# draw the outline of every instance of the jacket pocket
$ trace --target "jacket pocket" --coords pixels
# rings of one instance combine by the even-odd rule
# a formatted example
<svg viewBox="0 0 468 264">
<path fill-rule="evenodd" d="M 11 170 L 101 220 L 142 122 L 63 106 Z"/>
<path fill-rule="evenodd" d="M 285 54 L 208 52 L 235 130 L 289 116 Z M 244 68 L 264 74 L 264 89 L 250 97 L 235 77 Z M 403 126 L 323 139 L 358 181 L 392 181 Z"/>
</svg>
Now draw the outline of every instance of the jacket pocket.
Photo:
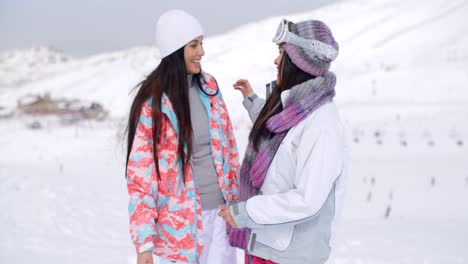
<svg viewBox="0 0 468 264">
<path fill-rule="evenodd" d="M 275 226 L 271 228 L 260 229 L 256 229 L 252 230 L 256 235 L 256 243 L 257 242 L 272 248 L 278 251 L 284 251 L 288 248 L 291 243 L 293 237 L 295 225 L 287 225 Z M 253 244 L 255 241 L 252 241 Z"/>
</svg>

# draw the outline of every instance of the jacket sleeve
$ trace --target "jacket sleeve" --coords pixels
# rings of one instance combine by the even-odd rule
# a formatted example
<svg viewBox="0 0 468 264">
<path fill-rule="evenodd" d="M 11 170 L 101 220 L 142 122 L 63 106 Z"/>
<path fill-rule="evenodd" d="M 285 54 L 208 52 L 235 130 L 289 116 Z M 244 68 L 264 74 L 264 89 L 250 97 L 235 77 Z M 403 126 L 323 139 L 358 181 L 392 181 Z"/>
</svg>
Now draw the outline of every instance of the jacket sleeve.
<svg viewBox="0 0 468 264">
<path fill-rule="evenodd" d="M 251 93 L 251 94 L 244 98 L 243 102 L 242 102 L 244 107 L 245 107 L 249 114 L 250 120 L 254 123 L 258 117 L 265 103 L 265 100 L 261 98 L 256 94 L 255 93 Z"/>
<path fill-rule="evenodd" d="M 295 188 L 285 192 L 269 195 L 258 195 L 251 198 L 245 202 L 230 206 L 231 213 L 238 227 L 262 228 L 271 227 L 271 225 L 296 224 L 309 220 L 317 215 L 333 188 L 335 182 L 342 172 L 343 162 L 343 139 L 339 131 L 324 128 L 320 129 L 313 129 L 309 128 L 304 131 L 301 138 L 303 139 L 297 149 L 296 175 L 293 175 Z"/>
<path fill-rule="evenodd" d="M 153 241 L 156 234 L 155 220 L 158 216 L 157 208 L 155 202 L 155 198 L 158 191 L 157 180 L 153 154 L 153 149 L 151 108 L 147 102 L 142 108 L 128 162 L 127 171 L 127 185 L 129 196 L 129 204 L 128 208 L 130 217 L 130 233 L 137 252 L 152 251 L 154 246 Z"/>
</svg>

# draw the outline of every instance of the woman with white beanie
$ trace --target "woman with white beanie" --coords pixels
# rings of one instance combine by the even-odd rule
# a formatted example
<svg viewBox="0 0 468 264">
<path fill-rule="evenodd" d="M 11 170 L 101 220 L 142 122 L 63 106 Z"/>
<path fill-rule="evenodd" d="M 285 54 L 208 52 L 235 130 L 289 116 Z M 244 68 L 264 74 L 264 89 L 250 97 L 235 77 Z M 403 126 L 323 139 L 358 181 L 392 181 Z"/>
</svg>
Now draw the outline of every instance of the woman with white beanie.
<svg viewBox="0 0 468 264">
<path fill-rule="evenodd" d="M 329 257 L 336 224 L 342 204 L 347 165 L 346 161 L 344 132 L 334 100 L 336 77 L 329 69 L 331 62 L 338 56 L 338 46 L 328 26 L 317 20 L 310 20 L 294 23 L 283 19 L 273 40 L 278 46 L 279 55 L 274 62 L 278 69 L 277 86 L 265 100 L 261 99 L 254 93 L 247 80 L 239 80 L 233 85 L 245 95 L 244 103 L 254 124 L 249 137 L 249 143 L 240 172 L 239 202 L 222 207 L 220 214 L 232 227 L 229 235 L 231 245 L 245 250 L 248 264 L 271 264 L 275 263 L 288 264 L 321 264 L 326 262 Z"/>
<path fill-rule="evenodd" d="M 159 17 L 156 30 L 156 42 L 160 52 L 161 62 L 140 85 L 131 107 L 128 123 L 127 159 L 126 170 L 128 192 L 130 196 L 129 207 L 131 236 L 136 248 L 138 264 L 153 264 L 152 252 L 160 257 L 160 264 L 171 263 L 193 263 L 234 264 L 236 252 L 229 244 L 227 234 L 227 226 L 223 219 L 217 215 L 219 205 L 225 205 L 237 199 L 239 167 L 238 154 L 232 126 L 227 109 L 216 81 L 212 76 L 201 70 L 201 60 L 204 55 L 203 42 L 203 30 L 196 18 L 181 10 L 170 10 Z"/>
</svg>

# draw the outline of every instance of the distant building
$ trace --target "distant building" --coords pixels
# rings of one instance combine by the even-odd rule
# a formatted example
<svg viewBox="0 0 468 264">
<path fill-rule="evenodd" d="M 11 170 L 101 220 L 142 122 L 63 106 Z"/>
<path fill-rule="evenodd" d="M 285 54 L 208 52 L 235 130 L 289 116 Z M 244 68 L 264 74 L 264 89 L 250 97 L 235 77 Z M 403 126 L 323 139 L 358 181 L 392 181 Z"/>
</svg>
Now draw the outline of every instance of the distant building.
<svg viewBox="0 0 468 264">
<path fill-rule="evenodd" d="M 18 110 L 25 113 L 30 114 L 53 114 L 58 112 L 58 103 L 50 98 L 50 94 L 46 94 L 43 96 L 28 96 L 21 98 L 18 102 Z"/>
<path fill-rule="evenodd" d="M 23 113 L 33 115 L 56 115 L 60 117 L 64 123 L 73 123 L 85 119 L 93 119 L 101 121 L 108 117 L 108 112 L 104 109 L 102 105 L 96 102 L 84 103 L 77 99 L 67 100 L 69 99 L 52 99 L 48 93 L 43 96 L 37 95 L 28 95 L 19 99 L 18 102 L 18 110 Z"/>
<path fill-rule="evenodd" d="M 89 107 L 82 107 L 81 111 L 83 114 L 84 118 L 89 119 L 103 120 L 104 119 L 107 117 L 107 111 L 105 111 L 101 104 L 94 102 L 93 101 Z"/>
</svg>

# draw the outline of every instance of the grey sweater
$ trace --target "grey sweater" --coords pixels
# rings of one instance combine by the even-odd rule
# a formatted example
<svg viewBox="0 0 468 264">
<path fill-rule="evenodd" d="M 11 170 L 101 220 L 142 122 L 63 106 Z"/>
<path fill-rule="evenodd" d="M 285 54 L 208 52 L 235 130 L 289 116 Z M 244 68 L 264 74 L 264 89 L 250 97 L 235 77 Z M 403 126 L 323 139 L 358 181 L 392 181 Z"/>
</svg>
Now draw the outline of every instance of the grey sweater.
<svg viewBox="0 0 468 264">
<path fill-rule="evenodd" d="M 210 140 L 209 122 L 207 112 L 202 104 L 199 93 L 200 92 L 193 78 L 193 75 L 188 75 L 189 97 L 191 118 L 193 131 L 193 143 L 192 162 L 194 177 L 198 183 L 200 195 L 202 210 L 208 210 L 217 208 L 217 206 L 225 204 L 219 185 L 216 171 L 214 165 L 211 151 Z"/>
</svg>

